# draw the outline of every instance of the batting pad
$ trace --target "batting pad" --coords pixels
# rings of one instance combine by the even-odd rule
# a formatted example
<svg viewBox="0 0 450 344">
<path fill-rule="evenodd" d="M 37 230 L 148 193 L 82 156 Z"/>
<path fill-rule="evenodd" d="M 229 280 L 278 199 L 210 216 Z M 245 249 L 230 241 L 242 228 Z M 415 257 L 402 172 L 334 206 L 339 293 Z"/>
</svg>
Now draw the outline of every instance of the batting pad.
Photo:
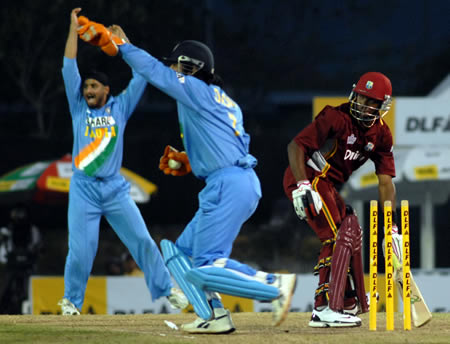
<svg viewBox="0 0 450 344">
<path fill-rule="evenodd" d="M 271 301 L 279 296 L 279 291 L 276 287 L 267 285 L 257 281 L 250 279 L 244 277 L 227 269 L 210 266 L 210 267 L 195 268 L 188 271 L 185 276 L 188 281 L 200 288 L 207 291 L 213 291 L 230 295 L 264 301 Z"/>
<path fill-rule="evenodd" d="M 188 257 L 175 246 L 171 241 L 164 239 L 160 243 L 165 263 L 176 281 L 192 305 L 196 314 L 205 320 L 209 320 L 213 317 L 213 313 L 204 291 L 187 281 L 185 277 L 186 273 L 192 269 L 192 264 Z"/>
</svg>

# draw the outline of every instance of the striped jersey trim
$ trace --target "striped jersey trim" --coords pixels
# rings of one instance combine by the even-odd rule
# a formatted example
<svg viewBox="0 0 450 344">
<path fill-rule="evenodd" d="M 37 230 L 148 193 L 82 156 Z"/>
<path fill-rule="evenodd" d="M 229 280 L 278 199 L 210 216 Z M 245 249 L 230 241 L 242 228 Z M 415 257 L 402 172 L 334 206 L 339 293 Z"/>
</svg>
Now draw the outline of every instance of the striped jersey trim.
<svg viewBox="0 0 450 344">
<path fill-rule="evenodd" d="M 320 178 L 324 178 L 329 169 L 330 169 L 331 165 L 327 163 L 325 167 L 323 169 L 321 174 L 315 177 L 312 183 L 312 186 L 313 190 L 317 192 L 321 198 L 322 202 L 322 210 L 328 223 L 334 234 L 334 239 L 336 238 L 338 230 L 336 225 L 328 208 L 322 197 L 321 197 L 319 192 L 317 186 L 318 183 Z"/>
<path fill-rule="evenodd" d="M 324 157 L 327 160 L 331 158 L 336 153 L 338 146 L 337 138 L 334 143 L 333 149 L 325 154 Z"/>
</svg>

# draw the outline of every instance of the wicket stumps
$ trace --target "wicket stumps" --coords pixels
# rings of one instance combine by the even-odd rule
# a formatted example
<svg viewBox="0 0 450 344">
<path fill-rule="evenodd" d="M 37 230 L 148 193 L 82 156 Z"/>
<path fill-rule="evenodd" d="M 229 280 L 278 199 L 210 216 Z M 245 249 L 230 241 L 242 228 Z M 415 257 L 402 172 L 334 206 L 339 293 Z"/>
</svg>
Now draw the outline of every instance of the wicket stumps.
<svg viewBox="0 0 450 344">
<path fill-rule="evenodd" d="M 385 287 L 386 297 L 386 331 L 394 330 L 394 284 L 393 275 L 394 271 L 393 260 L 392 235 L 392 207 L 390 201 L 385 201 L 384 206 L 384 227 L 385 249 Z"/>
<path fill-rule="evenodd" d="M 392 205 L 390 201 L 384 202 L 384 235 L 385 267 L 386 314 L 386 330 L 390 331 L 394 330 L 394 254 L 392 244 Z M 377 291 L 378 287 L 377 283 L 378 251 L 378 202 L 373 199 L 370 203 L 370 267 L 369 276 L 370 299 L 369 328 L 372 332 L 376 330 L 377 300 Z M 402 270 L 402 283 L 398 283 L 403 287 L 403 305 L 404 309 L 403 313 L 404 329 L 409 331 L 411 327 L 410 281 L 410 258 L 409 235 L 409 202 L 404 200 L 401 203 L 403 238 L 402 253 L 403 259 L 400 267 Z"/>
<path fill-rule="evenodd" d="M 377 272 L 378 244 L 378 205 L 377 201 L 373 200 L 370 203 L 370 272 L 370 285 L 369 283 L 370 291 L 370 305 L 369 316 L 369 328 L 371 331 L 375 331 L 377 322 L 376 318 L 377 314 Z"/>
<path fill-rule="evenodd" d="M 403 244 L 402 251 L 403 289 L 403 310 L 404 330 L 411 330 L 411 289 L 410 258 L 410 238 L 409 215 L 409 202 L 404 199 L 401 203 L 402 223 L 401 221 L 402 229 L 402 234 Z"/>
</svg>

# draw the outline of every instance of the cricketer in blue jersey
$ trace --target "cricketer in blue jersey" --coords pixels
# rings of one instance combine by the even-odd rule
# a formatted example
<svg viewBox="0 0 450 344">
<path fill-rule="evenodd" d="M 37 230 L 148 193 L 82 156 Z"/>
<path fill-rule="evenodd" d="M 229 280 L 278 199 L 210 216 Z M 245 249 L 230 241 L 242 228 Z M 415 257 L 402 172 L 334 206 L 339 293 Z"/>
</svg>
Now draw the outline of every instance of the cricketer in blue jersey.
<svg viewBox="0 0 450 344">
<path fill-rule="evenodd" d="M 79 315 L 82 308 L 86 287 L 98 246 L 100 218 L 104 216 L 118 236 L 128 249 L 145 275 L 145 279 L 153 300 L 162 296 L 167 296 L 171 304 L 187 306 L 187 300 L 181 292 L 173 287 L 170 276 L 157 246 L 149 234 L 145 223 L 139 210 L 129 194 L 130 185 L 119 172 L 122 163 L 123 149 L 123 138 L 125 127 L 146 87 L 145 79 L 133 71 L 133 77 L 125 90 L 116 97 L 111 96 L 106 75 L 96 72 L 86 75 L 83 85 L 76 62 L 79 25 L 77 15 L 81 9 L 77 8 L 71 11 L 71 23 L 65 49 L 62 72 L 72 121 L 74 141 L 72 167 L 74 172 L 70 185 L 68 214 L 69 240 L 69 250 L 66 260 L 64 276 L 65 289 L 64 296 L 60 303 L 63 315 Z"/>
<path fill-rule="evenodd" d="M 162 240 L 161 246 L 166 264 L 177 282 L 189 300 L 199 318 L 192 323 L 181 325 L 184 331 L 192 333 L 229 333 L 235 330 L 229 311 L 223 308 L 218 292 L 265 301 L 273 301 L 273 323 L 276 327 L 287 317 L 297 278 L 294 274 L 272 274 L 255 270 L 249 266 L 229 258 L 233 244 L 243 224 L 254 212 L 262 195 L 259 180 L 253 169 L 258 161 L 249 152 L 250 136 L 244 131 L 242 110 L 220 86 L 219 79 L 214 73 L 214 59 L 209 47 L 197 41 L 185 41 L 176 46 L 165 65 L 143 50 L 131 44 L 114 40 L 122 57 L 133 70 L 141 75 L 151 84 L 176 100 L 182 139 L 185 151 L 181 153 L 169 147 L 161 160 L 165 174 L 184 175 L 192 169 L 194 175 L 205 182 L 205 186 L 199 194 L 199 209 L 174 244 L 168 240 Z M 114 26 L 109 29 L 118 36 L 126 37 L 120 27 Z M 109 33 L 101 32 L 96 42 L 108 37 Z M 92 37 L 82 38 L 92 43 Z M 106 52 L 102 44 L 97 44 Z M 184 173 L 176 173 L 183 168 Z"/>
</svg>

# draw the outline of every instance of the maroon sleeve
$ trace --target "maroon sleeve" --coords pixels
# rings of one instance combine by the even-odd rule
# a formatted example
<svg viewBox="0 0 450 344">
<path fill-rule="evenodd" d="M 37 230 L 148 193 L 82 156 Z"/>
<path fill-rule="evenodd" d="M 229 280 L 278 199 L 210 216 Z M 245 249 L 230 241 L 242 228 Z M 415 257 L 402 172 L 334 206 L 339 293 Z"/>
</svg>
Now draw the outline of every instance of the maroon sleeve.
<svg viewBox="0 0 450 344">
<path fill-rule="evenodd" d="M 371 154 L 370 159 L 374 162 L 375 166 L 376 174 L 385 174 L 390 176 L 395 177 L 395 164 L 393 154 L 393 142 L 392 135 L 388 126 L 384 122 L 384 126 L 380 126 L 379 130 L 380 132 L 376 135 L 381 139 L 376 148 L 374 152 Z"/>
<path fill-rule="evenodd" d="M 310 157 L 313 153 L 321 148 L 327 139 L 335 137 L 340 127 L 339 122 L 340 117 L 332 106 L 326 106 L 316 117 L 313 122 L 303 129 L 294 139 L 294 140 L 305 153 Z"/>
</svg>

